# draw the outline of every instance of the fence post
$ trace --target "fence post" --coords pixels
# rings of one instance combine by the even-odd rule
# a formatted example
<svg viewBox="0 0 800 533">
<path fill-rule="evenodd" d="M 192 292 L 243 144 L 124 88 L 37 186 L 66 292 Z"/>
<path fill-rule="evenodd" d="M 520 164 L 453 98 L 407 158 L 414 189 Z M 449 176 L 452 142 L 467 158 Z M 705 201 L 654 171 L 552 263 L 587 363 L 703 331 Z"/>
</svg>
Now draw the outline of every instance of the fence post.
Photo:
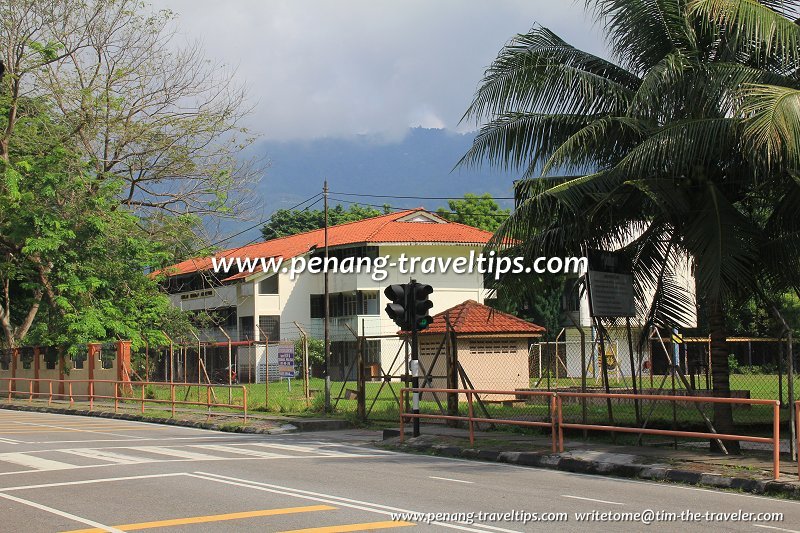
<svg viewBox="0 0 800 533">
<path fill-rule="evenodd" d="M 366 420 L 366 386 L 365 382 L 366 378 L 364 349 L 365 351 L 365 339 L 363 335 L 357 337 L 357 415 L 359 419 L 363 421 Z"/>
<path fill-rule="evenodd" d="M 210 420 L 211 412 L 211 385 L 209 384 L 210 385 L 206 385 L 207 395 L 206 393 L 207 411 L 207 419 Z"/>
<path fill-rule="evenodd" d="M 446 325 L 446 330 L 445 334 L 448 338 L 445 340 L 446 370 L 446 388 L 451 389 L 458 389 L 458 371 L 457 348 L 457 343 L 455 331 L 452 326 L 448 312 L 444 317 Z M 458 416 L 458 393 L 447 393 L 447 405 L 448 415 L 453 416 Z M 458 421 L 452 421 L 452 427 L 458 427 Z"/>
<path fill-rule="evenodd" d="M 72 386 L 72 382 L 70 381 L 68 385 L 69 385 L 68 390 L 69 388 L 69 403 L 70 407 L 72 407 L 74 403 Z"/>
<path fill-rule="evenodd" d="M 170 388 L 171 410 L 171 415 L 173 419 L 175 415 L 175 386 L 173 382 L 171 382 L 170 384 Z"/>
<path fill-rule="evenodd" d="M 795 419 L 796 429 L 795 434 L 797 441 L 798 446 L 796 448 L 798 451 L 797 455 L 798 477 L 800 479 L 800 401 L 795 402 Z"/>
<path fill-rule="evenodd" d="M 244 424 L 248 423 L 247 422 L 247 390 L 246 386 L 242 386 L 243 398 L 243 406 L 244 420 Z"/>
<path fill-rule="evenodd" d="M 52 397 L 53 393 L 52 388 L 52 381 L 48 381 L 49 387 L 49 392 L 48 405 L 49 407 L 52 403 Z"/>
<path fill-rule="evenodd" d="M 114 385 L 114 412 L 116 413 L 118 412 L 119 396 L 119 382 L 115 380 Z"/>
<path fill-rule="evenodd" d="M 555 453 L 557 452 L 557 443 L 556 430 L 557 426 L 556 413 L 557 409 L 556 404 L 556 394 L 554 393 L 550 398 L 550 412 L 551 430 L 552 452 Z"/>
<path fill-rule="evenodd" d="M 89 383 L 89 393 L 90 411 L 94 410 L 93 409 L 94 389 L 94 380 L 90 380 Z"/>
<path fill-rule="evenodd" d="M 778 480 L 780 476 L 780 401 L 775 401 L 773 408 L 773 457 L 774 479 Z"/>
<path fill-rule="evenodd" d="M 400 414 L 400 442 L 403 443 L 405 434 L 404 429 L 404 420 L 405 408 L 404 410 L 405 402 L 405 389 L 401 387 L 400 394 L 399 410 Z M 800 464 L 798 471 L 800 476 Z"/>
<path fill-rule="evenodd" d="M 141 413 L 144 414 L 145 410 L 145 385 L 144 381 L 141 385 Z"/>
<path fill-rule="evenodd" d="M 563 409 L 562 398 L 556 393 L 557 418 L 558 432 L 558 440 L 559 452 L 562 453 L 564 452 L 564 448 L 563 429 L 562 425 L 563 421 Z"/>
<path fill-rule="evenodd" d="M 473 410 L 473 406 L 472 391 L 467 389 L 468 408 L 469 426 L 469 431 L 470 441 L 471 447 L 474 447 L 474 431 Z"/>
<path fill-rule="evenodd" d="M 29 403 L 31 403 L 33 398 L 33 382 L 32 380 L 28 380 L 29 384 Z"/>
</svg>

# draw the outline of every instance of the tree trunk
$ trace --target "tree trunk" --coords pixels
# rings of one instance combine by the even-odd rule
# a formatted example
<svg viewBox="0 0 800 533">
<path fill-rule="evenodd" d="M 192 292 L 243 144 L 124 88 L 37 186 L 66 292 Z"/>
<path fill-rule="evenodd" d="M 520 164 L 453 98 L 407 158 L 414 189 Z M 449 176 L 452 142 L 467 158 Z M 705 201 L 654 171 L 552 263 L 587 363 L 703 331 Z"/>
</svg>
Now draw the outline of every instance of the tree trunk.
<svg viewBox="0 0 800 533">
<path fill-rule="evenodd" d="M 713 391 L 716 397 L 730 397 L 729 367 L 728 360 L 729 351 L 727 343 L 724 316 L 721 303 L 717 301 L 711 301 L 709 307 L 710 341 Z M 735 434 L 734 427 L 732 404 L 715 403 L 714 408 L 714 425 L 717 432 L 725 434 Z M 740 453 L 739 441 L 726 441 L 725 445 L 729 453 Z M 712 450 L 719 450 L 716 441 L 712 440 L 711 445 Z"/>
</svg>

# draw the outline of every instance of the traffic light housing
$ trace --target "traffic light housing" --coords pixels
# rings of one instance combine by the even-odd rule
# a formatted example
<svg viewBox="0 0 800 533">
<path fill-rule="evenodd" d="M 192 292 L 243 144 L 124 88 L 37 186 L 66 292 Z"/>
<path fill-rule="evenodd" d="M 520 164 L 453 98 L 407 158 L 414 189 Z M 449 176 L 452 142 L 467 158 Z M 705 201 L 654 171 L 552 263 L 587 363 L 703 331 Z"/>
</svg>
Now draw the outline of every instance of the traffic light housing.
<svg viewBox="0 0 800 533">
<path fill-rule="evenodd" d="M 409 331 L 415 330 L 420 331 L 425 329 L 431 324 L 433 320 L 429 313 L 433 305 L 429 298 L 434 289 L 429 285 L 413 281 L 408 284 L 397 284 L 388 286 L 383 292 L 390 301 L 385 308 L 387 314 L 402 330 Z"/>
<path fill-rule="evenodd" d="M 384 291 L 384 295 L 390 300 L 385 309 L 387 314 L 401 329 L 405 330 L 410 329 L 409 311 L 407 303 L 408 299 L 408 284 L 396 284 L 388 286 Z"/>
<path fill-rule="evenodd" d="M 425 329 L 431 324 L 433 320 L 429 313 L 430 309 L 434 306 L 428 296 L 433 292 L 433 288 L 429 285 L 425 284 L 414 283 L 412 286 L 412 293 L 413 319 L 417 331 L 421 331 Z"/>
</svg>

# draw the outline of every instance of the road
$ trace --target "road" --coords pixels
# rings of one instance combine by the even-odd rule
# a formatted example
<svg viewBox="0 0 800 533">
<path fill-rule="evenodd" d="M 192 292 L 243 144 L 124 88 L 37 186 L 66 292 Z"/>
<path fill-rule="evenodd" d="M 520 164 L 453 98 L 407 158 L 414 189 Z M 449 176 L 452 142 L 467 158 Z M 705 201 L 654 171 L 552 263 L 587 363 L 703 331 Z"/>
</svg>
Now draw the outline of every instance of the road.
<svg viewBox="0 0 800 533">
<path fill-rule="evenodd" d="M 500 532 L 517 531 L 574 531 L 602 529 L 608 531 L 710 531 L 800 531 L 800 502 L 674 485 L 624 480 L 497 464 L 394 453 L 370 446 L 374 433 L 359 430 L 273 436 L 222 433 L 144 423 L 64 415 L 0 410 L 0 531 L 18 532 L 83 531 L 193 531 L 330 532 L 387 530 Z M 677 514 L 647 527 L 637 520 L 579 522 L 576 513 L 638 513 L 649 509 Z M 784 513 L 781 521 L 706 521 L 705 512 L 732 513 L 741 512 Z M 567 513 L 553 522 L 523 522 L 524 513 Z M 478 512 L 512 514 L 475 521 Z M 392 516 L 393 513 L 452 513 L 448 516 L 412 515 Z M 686 511 L 703 514 L 688 521 L 679 520 Z"/>
</svg>

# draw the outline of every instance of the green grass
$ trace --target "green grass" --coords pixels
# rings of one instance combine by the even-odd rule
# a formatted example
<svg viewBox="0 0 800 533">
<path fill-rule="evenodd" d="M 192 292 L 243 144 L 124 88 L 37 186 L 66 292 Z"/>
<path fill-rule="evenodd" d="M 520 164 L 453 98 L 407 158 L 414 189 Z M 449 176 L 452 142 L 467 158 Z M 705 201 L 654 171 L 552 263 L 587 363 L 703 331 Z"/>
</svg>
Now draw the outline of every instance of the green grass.
<svg viewBox="0 0 800 533">
<path fill-rule="evenodd" d="M 304 396 L 302 379 L 291 380 L 291 391 L 286 381 L 270 382 L 268 394 L 266 384 L 249 384 L 233 387 L 230 401 L 238 406 L 243 404 L 242 387 L 246 388 L 248 411 L 252 413 L 271 413 L 298 416 L 316 416 L 322 413 L 324 380 L 312 377 L 309 384 L 313 396 L 307 402 Z M 649 427 L 660 427 L 699 428 L 705 427 L 703 417 L 691 403 L 676 403 L 673 421 L 673 405 L 667 402 L 642 400 L 640 404 L 640 418 L 644 419 L 654 405 L 649 423 Z M 366 408 L 372 421 L 396 422 L 400 416 L 396 398 L 402 383 L 392 382 L 393 394 L 388 384 L 377 382 L 366 382 Z M 484 406 L 489 417 L 523 420 L 549 420 L 549 406 L 541 398 L 530 403 L 516 402 L 511 406 L 488 402 Z M 735 390 L 749 390 L 752 398 L 775 399 L 778 395 L 778 375 L 732 374 L 730 387 Z M 769 406 L 734 406 L 734 418 L 735 424 L 755 428 L 769 428 L 773 409 Z M 354 418 L 357 408 L 356 399 L 346 399 L 346 390 L 356 391 L 356 382 L 331 382 L 331 400 L 336 415 Z M 615 424 L 633 426 L 636 422 L 635 408 L 632 401 L 616 400 L 611 404 Z M 587 401 L 586 417 L 587 423 L 608 424 L 609 418 L 605 399 Z M 580 403 L 564 401 L 564 422 L 583 422 L 584 416 Z M 169 386 L 147 386 L 145 396 L 161 400 L 170 400 Z M 185 388 L 176 386 L 176 399 L 198 402 L 198 387 Z M 550 380 L 551 389 L 580 386 L 579 379 L 560 378 Z M 212 386 L 213 395 L 218 403 L 228 403 L 228 387 Z M 421 401 L 422 413 L 440 413 L 439 405 L 433 401 Z M 614 389 L 630 389 L 630 378 L 618 380 L 612 379 L 609 386 Z M 713 406 L 709 404 L 698 404 L 709 419 L 713 419 Z M 199 402 L 205 403 L 207 395 L 207 385 L 199 389 Z M 465 417 L 468 412 L 467 402 L 460 402 L 459 413 Z M 601 387 L 599 382 L 589 378 L 586 385 L 593 389 Z M 475 403 L 474 412 L 476 416 L 484 416 L 484 410 Z M 135 403 L 142 393 L 136 388 L 130 402 Z M 654 376 L 653 383 L 657 389 L 662 376 Z M 672 383 L 668 377 L 663 388 L 670 391 Z M 781 413 L 783 422 L 788 419 L 788 411 L 784 408 Z M 648 375 L 643 381 L 645 389 L 651 388 Z M 241 409 L 215 408 L 214 411 L 235 411 Z M 440 393 L 439 398 L 442 404 L 446 404 L 446 395 Z M 205 405 L 179 407 L 193 407 L 201 411 L 206 409 Z M 546 389 L 546 380 L 542 380 L 538 389 Z M 676 389 L 683 390 L 682 384 L 676 380 Z M 702 387 L 706 384 L 701 378 L 697 384 Z M 507 425 L 507 431 L 520 430 Z M 167 402 L 162 409 L 170 409 Z"/>
</svg>

